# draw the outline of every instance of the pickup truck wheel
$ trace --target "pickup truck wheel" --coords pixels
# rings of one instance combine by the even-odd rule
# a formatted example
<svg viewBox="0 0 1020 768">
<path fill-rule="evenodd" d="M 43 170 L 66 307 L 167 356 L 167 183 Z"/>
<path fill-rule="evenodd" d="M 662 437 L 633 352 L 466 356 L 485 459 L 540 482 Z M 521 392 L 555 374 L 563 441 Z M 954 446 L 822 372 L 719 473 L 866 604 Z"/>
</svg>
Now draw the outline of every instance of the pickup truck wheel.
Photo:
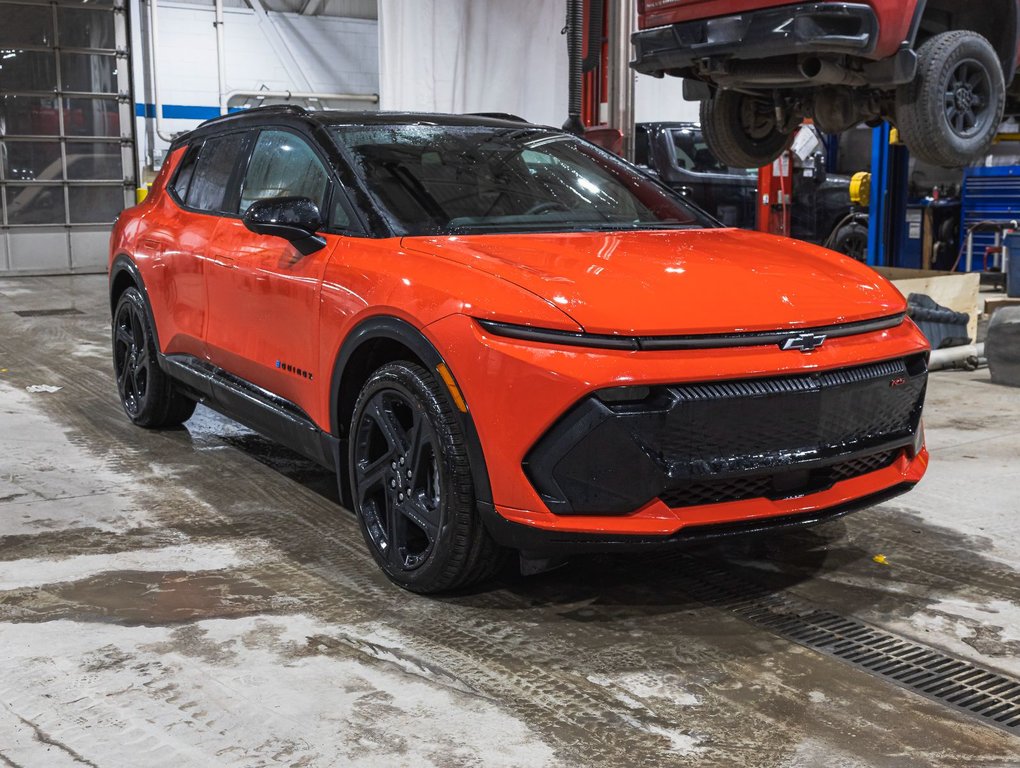
<svg viewBox="0 0 1020 768">
<path fill-rule="evenodd" d="M 349 470 L 354 508 L 371 554 L 385 574 L 400 587 L 423 594 L 447 591 L 487 578 L 502 564 L 502 552 L 488 534 L 478 514 L 464 432 L 444 390 L 428 371 L 412 362 L 400 361 L 381 366 L 368 380 L 355 403 L 349 439 Z"/>
<path fill-rule="evenodd" d="M 869 234 L 868 227 L 858 222 L 852 222 L 841 227 L 835 232 L 832 238 L 832 250 L 841 253 L 861 262 L 866 262 L 867 256 L 868 238 Z"/>
<path fill-rule="evenodd" d="M 178 391 L 171 380 L 159 367 L 154 338 L 149 322 L 145 299 L 137 288 L 127 288 L 119 298 L 114 312 L 112 341 L 114 369 L 123 408 L 130 420 L 137 425 L 148 428 L 161 428 L 178 426 L 192 416 L 197 403 Z"/>
<path fill-rule="evenodd" d="M 792 143 L 793 135 L 781 131 L 776 121 L 775 108 L 771 101 L 728 90 L 718 90 L 712 98 L 701 103 L 701 124 L 703 135 L 710 150 L 720 162 L 728 166 L 736 168 L 755 168 L 768 165 L 778 158 Z"/>
<path fill-rule="evenodd" d="M 1003 71 L 996 52 L 982 34 L 961 30 L 942 33 L 926 41 L 918 51 L 918 72 L 914 80 L 898 89 L 896 99 L 896 122 L 902 138 L 916 158 L 932 164 L 950 168 L 963 166 L 986 155 L 1003 119 L 1005 100 L 1005 85 Z"/>
</svg>

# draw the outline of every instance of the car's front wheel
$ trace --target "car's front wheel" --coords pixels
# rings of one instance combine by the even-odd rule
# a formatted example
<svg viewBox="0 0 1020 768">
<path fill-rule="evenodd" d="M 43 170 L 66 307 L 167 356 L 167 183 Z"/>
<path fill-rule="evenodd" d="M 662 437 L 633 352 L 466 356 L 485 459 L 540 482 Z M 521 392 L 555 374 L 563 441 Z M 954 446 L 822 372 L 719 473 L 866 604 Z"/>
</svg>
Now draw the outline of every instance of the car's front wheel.
<svg viewBox="0 0 1020 768">
<path fill-rule="evenodd" d="M 1005 101 L 1005 82 L 1002 68 L 995 50 L 981 34 L 965 30 L 957 30 L 935 35 L 918 49 L 918 73 L 912 82 L 899 88 L 896 98 L 896 123 L 902 139 L 917 158 L 942 167 L 959 167 L 987 155 L 1003 117 Z"/>
<path fill-rule="evenodd" d="M 854 221 L 843 225 L 832 234 L 831 241 L 831 249 L 864 263 L 867 258 L 869 231 L 866 225 L 858 221 Z"/>
<path fill-rule="evenodd" d="M 500 551 L 479 519 L 464 432 L 445 392 L 431 373 L 415 363 L 400 360 L 379 368 L 364 385 L 356 402 L 350 430 L 348 467 L 354 507 L 371 554 L 388 577 L 403 588 L 420 593 L 435 593 L 462 587 L 490 576 L 501 564 Z"/>
<path fill-rule="evenodd" d="M 118 299 L 113 318 L 113 363 L 121 402 L 126 415 L 137 425 L 148 428 L 161 428 L 178 426 L 192 416 L 197 403 L 178 391 L 171 380 L 159 367 L 154 335 L 149 321 L 145 298 L 139 290 L 132 287 L 124 291 Z"/>
<path fill-rule="evenodd" d="M 712 98 L 701 102 L 701 126 L 704 137 L 712 154 L 725 165 L 736 168 L 757 168 L 771 164 L 790 146 L 793 140 L 793 134 L 785 132 L 777 122 L 775 105 L 768 99 L 760 98 L 731 90 L 718 90 Z"/>
</svg>

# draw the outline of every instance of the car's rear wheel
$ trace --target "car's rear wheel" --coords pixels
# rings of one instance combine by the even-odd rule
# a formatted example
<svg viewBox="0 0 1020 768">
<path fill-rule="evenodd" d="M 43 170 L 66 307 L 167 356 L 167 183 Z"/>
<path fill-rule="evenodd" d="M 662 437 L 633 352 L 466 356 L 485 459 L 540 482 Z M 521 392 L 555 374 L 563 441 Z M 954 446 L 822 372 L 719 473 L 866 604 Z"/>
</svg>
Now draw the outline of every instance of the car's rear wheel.
<svg viewBox="0 0 1020 768">
<path fill-rule="evenodd" d="M 159 368 L 154 334 L 149 323 L 145 299 L 139 290 L 132 287 L 124 291 L 119 298 L 114 313 L 112 345 L 114 368 L 121 402 L 127 416 L 137 425 L 148 428 L 161 428 L 178 426 L 192 416 L 196 406 L 196 402 L 179 392 L 169 377 Z"/>
<path fill-rule="evenodd" d="M 896 100 L 896 122 L 901 137 L 915 157 L 931 164 L 946 167 L 959 167 L 987 155 L 1002 120 L 1005 106 L 1005 83 L 1002 68 L 995 50 L 982 35 L 965 29 L 935 35 L 918 49 L 918 71 L 914 81 L 898 88 Z"/>
<path fill-rule="evenodd" d="M 381 366 L 367 381 L 356 401 L 350 431 L 348 468 L 354 508 L 372 556 L 389 578 L 402 587 L 418 593 L 435 593 L 462 587 L 491 576 L 501 563 L 501 553 L 479 519 L 464 432 L 445 393 L 430 372 L 412 362 L 400 361 Z"/>
<path fill-rule="evenodd" d="M 703 135 L 712 154 L 725 165 L 736 168 L 756 168 L 768 165 L 778 158 L 792 144 L 793 134 L 784 132 L 777 121 L 775 107 L 771 100 L 756 97 L 730 90 L 718 90 L 712 98 L 701 102 L 701 124 Z"/>
</svg>

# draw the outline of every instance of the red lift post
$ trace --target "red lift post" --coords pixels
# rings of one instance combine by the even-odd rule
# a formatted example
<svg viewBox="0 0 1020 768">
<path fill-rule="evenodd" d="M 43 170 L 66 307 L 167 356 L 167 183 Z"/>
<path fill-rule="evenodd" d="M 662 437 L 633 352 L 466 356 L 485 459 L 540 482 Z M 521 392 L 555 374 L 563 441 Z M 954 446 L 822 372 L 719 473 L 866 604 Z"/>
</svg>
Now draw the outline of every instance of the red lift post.
<svg viewBox="0 0 1020 768">
<path fill-rule="evenodd" d="M 757 230 L 789 237 L 791 228 L 790 205 L 792 201 L 793 177 L 793 153 L 788 150 L 778 159 L 770 165 L 759 169 L 758 176 Z"/>
</svg>

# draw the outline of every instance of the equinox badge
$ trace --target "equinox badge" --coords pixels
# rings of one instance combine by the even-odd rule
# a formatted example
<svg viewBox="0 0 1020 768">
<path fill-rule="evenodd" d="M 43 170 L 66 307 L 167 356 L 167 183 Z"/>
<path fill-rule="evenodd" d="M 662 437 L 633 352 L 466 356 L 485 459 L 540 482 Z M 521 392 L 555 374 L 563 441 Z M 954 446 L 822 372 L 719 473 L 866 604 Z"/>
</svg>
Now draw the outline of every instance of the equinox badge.
<svg viewBox="0 0 1020 768">
<path fill-rule="evenodd" d="M 804 333 L 786 339 L 781 345 L 781 350 L 797 350 L 803 353 L 812 351 L 822 345 L 828 336 L 822 334 Z"/>
</svg>

